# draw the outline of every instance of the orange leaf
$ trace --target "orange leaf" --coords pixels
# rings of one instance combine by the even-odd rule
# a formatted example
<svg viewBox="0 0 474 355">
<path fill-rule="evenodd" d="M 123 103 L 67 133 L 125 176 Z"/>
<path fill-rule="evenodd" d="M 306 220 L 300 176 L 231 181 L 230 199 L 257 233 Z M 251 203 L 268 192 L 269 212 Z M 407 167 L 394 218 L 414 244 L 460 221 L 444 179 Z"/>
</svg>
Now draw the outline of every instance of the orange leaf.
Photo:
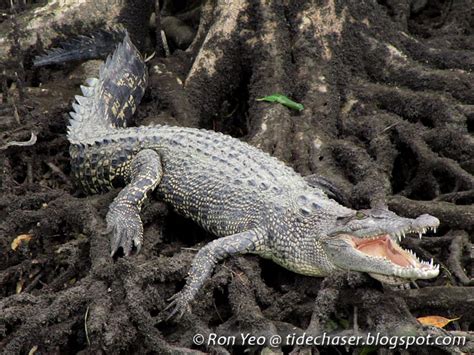
<svg viewBox="0 0 474 355">
<path fill-rule="evenodd" d="M 22 234 L 20 235 L 19 235 L 12 241 L 11 246 L 12 250 L 16 250 L 22 243 L 22 242 L 26 242 L 27 243 L 32 239 L 33 235 L 29 234 Z"/>
<path fill-rule="evenodd" d="M 439 328 L 443 328 L 445 326 L 449 323 L 456 320 L 460 319 L 460 317 L 451 319 L 448 319 L 444 317 L 440 316 L 428 316 L 424 317 L 420 317 L 416 319 L 422 324 L 425 325 L 434 326 Z"/>
</svg>

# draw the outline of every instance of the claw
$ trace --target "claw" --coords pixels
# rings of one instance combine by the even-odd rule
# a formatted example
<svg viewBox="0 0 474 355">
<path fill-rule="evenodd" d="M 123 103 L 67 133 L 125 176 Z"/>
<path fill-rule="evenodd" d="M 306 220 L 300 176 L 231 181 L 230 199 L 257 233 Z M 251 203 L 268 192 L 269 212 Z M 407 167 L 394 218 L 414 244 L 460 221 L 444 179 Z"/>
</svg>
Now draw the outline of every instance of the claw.
<svg viewBox="0 0 474 355">
<path fill-rule="evenodd" d="M 170 308 L 169 306 L 174 306 L 173 310 L 172 310 L 166 318 L 166 321 L 168 321 L 172 318 L 178 313 L 178 309 L 180 309 L 173 303 L 171 303 L 165 310 L 169 310 Z M 180 319 L 182 316 L 182 314 L 178 314 L 177 317 L 177 319 Z"/>
<path fill-rule="evenodd" d="M 179 293 L 177 293 L 167 299 L 168 302 L 170 302 L 174 300 L 178 297 Z M 166 310 L 170 308 L 171 304 L 170 304 L 164 309 Z"/>
<path fill-rule="evenodd" d="M 189 306 L 188 302 L 181 292 L 178 292 L 169 298 L 167 301 L 171 301 L 163 310 L 163 312 L 166 312 L 172 309 L 169 313 L 165 320 L 168 321 L 172 318 L 174 317 L 178 320 L 180 319 L 189 308 Z"/>
<path fill-rule="evenodd" d="M 114 227 L 108 227 L 107 229 L 111 235 L 111 257 L 113 257 L 116 253 L 118 250 L 120 246 L 120 239 L 115 237 L 117 233 Z"/>
<path fill-rule="evenodd" d="M 107 225 L 106 233 L 111 235 L 111 256 L 113 257 L 117 252 L 119 248 L 122 248 L 124 256 L 129 257 L 134 250 L 133 249 L 135 246 L 135 253 L 140 252 L 142 244 L 143 232 L 143 228 L 141 220 L 138 214 L 134 215 L 129 213 L 121 213 L 120 208 L 116 207 L 109 210 L 107 217 Z"/>
<path fill-rule="evenodd" d="M 136 252 L 137 254 L 140 253 L 142 247 L 142 243 L 139 241 L 134 240 L 134 243 L 133 243 L 136 249 Z"/>
</svg>

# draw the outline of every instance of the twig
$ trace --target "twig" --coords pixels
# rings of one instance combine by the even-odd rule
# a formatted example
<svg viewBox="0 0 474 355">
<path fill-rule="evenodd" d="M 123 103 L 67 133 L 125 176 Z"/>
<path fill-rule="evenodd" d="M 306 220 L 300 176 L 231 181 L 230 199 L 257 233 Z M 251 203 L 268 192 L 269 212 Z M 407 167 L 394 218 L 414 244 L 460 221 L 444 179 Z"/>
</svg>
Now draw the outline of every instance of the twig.
<svg viewBox="0 0 474 355">
<path fill-rule="evenodd" d="M 161 19 L 160 2 L 161 1 L 157 0 L 155 2 L 155 26 L 156 46 L 156 50 L 155 52 L 157 53 L 158 57 L 163 57 L 165 53 L 164 50 L 162 36 Z"/>
<path fill-rule="evenodd" d="M 401 121 L 397 121 L 399 122 L 396 122 L 392 124 L 391 124 L 385 128 L 380 132 L 377 134 L 376 135 L 373 139 L 377 138 L 378 137 L 387 131 L 401 123 Z"/>
<path fill-rule="evenodd" d="M 144 61 L 147 62 L 148 62 L 153 58 L 155 57 L 156 53 L 156 51 L 154 51 L 154 52 L 150 54 L 150 55 L 146 57 Z"/>
<path fill-rule="evenodd" d="M 90 341 L 88 332 L 87 321 L 89 310 L 89 306 L 88 306 L 85 313 L 84 320 L 84 326 L 86 338 L 88 346 L 90 347 L 91 344 Z"/>
<path fill-rule="evenodd" d="M 6 149 L 11 146 L 30 146 L 34 145 L 37 141 L 37 137 L 36 133 L 32 132 L 31 131 L 31 136 L 29 140 L 25 142 L 15 141 L 9 142 L 5 145 L 0 147 L 0 150 L 2 150 Z"/>
<path fill-rule="evenodd" d="M 162 41 L 165 54 L 165 57 L 169 57 L 170 55 L 170 51 L 166 37 L 165 31 L 161 30 L 161 39 Z"/>
<path fill-rule="evenodd" d="M 15 100 L 12 100 L 13 110 L 13 114 L 15 119 L 18 124 L 22 124 L 21 123 L 17 107 L 14 101 Z"/>
</svg>

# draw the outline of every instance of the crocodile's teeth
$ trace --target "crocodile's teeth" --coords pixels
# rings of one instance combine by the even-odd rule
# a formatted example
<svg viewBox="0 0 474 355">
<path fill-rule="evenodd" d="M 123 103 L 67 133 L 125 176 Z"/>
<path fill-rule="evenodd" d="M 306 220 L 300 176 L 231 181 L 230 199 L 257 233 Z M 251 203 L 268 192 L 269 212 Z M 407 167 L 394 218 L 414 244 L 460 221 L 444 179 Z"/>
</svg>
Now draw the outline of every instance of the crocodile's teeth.
<svg viewBox="0 0 474 355">
<path fill-rule="evenodd" d="M 419 238 L 420 240 L 422 237 L 422 232 L 418 232 Z"/>
<path fill-rule="evenodd" d="M 437 228 L 435 227 L 433 227 L 433 231 L 436 235 Z"/>
</svg>

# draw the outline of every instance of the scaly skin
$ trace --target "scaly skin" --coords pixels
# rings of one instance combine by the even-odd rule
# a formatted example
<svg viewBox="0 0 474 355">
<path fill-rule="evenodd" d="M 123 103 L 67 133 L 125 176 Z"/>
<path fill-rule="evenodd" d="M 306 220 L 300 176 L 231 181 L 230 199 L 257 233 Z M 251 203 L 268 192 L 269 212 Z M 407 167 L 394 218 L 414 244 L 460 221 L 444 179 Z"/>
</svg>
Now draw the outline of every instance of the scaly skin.
<svg viewBox="0 0 474 355">
<path fill-rule="evenodd" d="M 294 272 L 314 276 L 326 276 L 332 273 L 345 270 L 366 272 L 384 282 L 399 283 L 414 279 L 427 279 L 438 275 L 440 269 L 432 264 L 419 261 L 414 255 L 398 246 L 398 240 L 408 232 L 422 233 L 439 225 L 439 220 L 426 214 L 414 219 L 403 218 L 385 209 L 357 211 L 346 207 L 327 197 L 323 189 L 298 174 L 279 160 L 237 139 L 215 132 L 190 128 L 162 126 L 123 128 L 140 100 L 146 83 L 146 70 L 141 56 L 127 37 L 107 61 L 101 71 L 99 80 L 89 80 L 90 87 L 83 87 L 85 97 L 77 97 L 68 134 L 73 172 L 82 187 L 87 191 L 94 193 L 106 190 L 112 186 L 126 185 L 110 206 L 107 216 L 108 228 L 111 234 L 111 254 L 122 248 L 126 256 L 135 249 L 141 250 L 143 229 L 139 213 L 147 193 L 153 190 L 179 213 L 197 222 L 205 229 L 219 237 L 201 249 L 194 259 L 185 287 L 172 298 L 170 316 L 183 314 L 219 261 L 235 254 L 254 253 L 271 260 Z"/>
</svg>

